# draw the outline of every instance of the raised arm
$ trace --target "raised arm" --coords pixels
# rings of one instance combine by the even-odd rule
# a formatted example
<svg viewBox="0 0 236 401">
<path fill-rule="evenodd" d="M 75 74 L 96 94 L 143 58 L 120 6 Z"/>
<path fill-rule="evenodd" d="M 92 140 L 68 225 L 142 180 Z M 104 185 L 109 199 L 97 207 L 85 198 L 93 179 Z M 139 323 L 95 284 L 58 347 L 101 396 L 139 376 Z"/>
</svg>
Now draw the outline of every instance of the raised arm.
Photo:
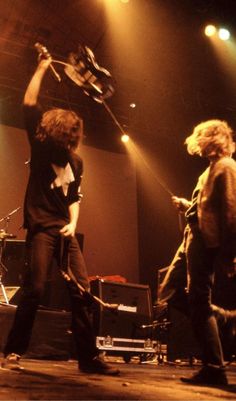
<svg viewBox="0 0 236 401">
<path fill-rule="evenodd" d="M 27 88 L 24 97 L 23 104 L 27 106 L 33 106 L 37 104 L 38 97 L 42 81 L 45 74 L 51 62 L 51 58 L 47 58 L 49 59 L 41 59 L 41 60 L 38 65 L 34 74 L 33 75 Z"/>
</svg>

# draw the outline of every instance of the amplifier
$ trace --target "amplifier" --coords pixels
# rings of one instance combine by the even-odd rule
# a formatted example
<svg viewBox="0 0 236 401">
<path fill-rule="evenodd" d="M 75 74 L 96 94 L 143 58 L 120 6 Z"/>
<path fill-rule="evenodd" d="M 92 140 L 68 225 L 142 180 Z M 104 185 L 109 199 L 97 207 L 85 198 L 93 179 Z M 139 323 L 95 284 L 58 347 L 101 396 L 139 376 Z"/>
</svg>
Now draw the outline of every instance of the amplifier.
<svg viewBox="0 0 236 401">
<path fill-rule="evenodd" d="M 24 271 L 25 267 L 25 241 L 23 240 L 8 239 L 5 242 L 3 253 L 3 262 L 7 270 L 4 274 L 3 278 L 3 282 L 5 286 L 21 286 L 23 282 Z"/>
<path fill-rule="evenodd" d="M 174 361 L 178 359 L 183 360 L 191 360 L 192 358 L 201 359 L 201 350 L 199 344 L 195 338 L 190 320 L 181 312 L 169 305 L 169 321 L 171 322 L 168 334 L 167 351 L 168 361 Z"/>
<path fill-rule="evenodd" d="M 71 316 L 70 312 L 43 310 L 38 310 L 33 328 L 30 344 L 25 357 L 33 359 L 67 360 L 74 357 L 74 343 L 70 329 L 71 325 Z M 0 319 L 1 323 L 0 338 L 0 352 L 3 352 L 6 341 L 14 320 L 16 309 L 16 307 L 12 305 L 0 305 Z"/>
<path fill-rule="evenodd" d="M 91 282 L 91 292 L 105 302 L 119 305 L 118 311 L 116 310 L 105 308 L 98 304 L 93 314 L 93 321 L 96 335 L 102 337 L 123 338 L 132 339 L 145 338 L 147 335 L 147 330 L 142 329 L 142 325 L 150 325 L 152 322 L 152 308 L 150 287 L 147 285 L 143 285 L 128 283 L 122 283 L 107 281 L 102 279 L 98 279 Z"/>
</svg>

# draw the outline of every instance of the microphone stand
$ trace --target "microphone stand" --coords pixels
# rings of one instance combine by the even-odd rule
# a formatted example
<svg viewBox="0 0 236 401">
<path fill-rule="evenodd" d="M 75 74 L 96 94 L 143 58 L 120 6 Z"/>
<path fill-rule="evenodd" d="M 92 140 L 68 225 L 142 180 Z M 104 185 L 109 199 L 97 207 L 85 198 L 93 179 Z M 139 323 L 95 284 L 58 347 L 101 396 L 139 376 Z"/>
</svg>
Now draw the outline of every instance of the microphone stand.
<svg viewBox="0 0 236 401">
<path fill-rule="evenodd" d="M 21 207 L 17 207 L 17 208 L 13 210 L 8 214 L 2 218 L 0 219 L 0 223 L 4 221 L 5 221 L 5 226 L 3 230 L 0 230 L 0 235 L 0 239 L 2 239 L 2 235 L 1 233 L 4 233 L 9 235 L 11 239 L 13 237 L 15 236 L 12 236 L 12 234 L 8 234 L 8 229 L 10 220 L 10 217 L 21 209 Z"/>
</svg>

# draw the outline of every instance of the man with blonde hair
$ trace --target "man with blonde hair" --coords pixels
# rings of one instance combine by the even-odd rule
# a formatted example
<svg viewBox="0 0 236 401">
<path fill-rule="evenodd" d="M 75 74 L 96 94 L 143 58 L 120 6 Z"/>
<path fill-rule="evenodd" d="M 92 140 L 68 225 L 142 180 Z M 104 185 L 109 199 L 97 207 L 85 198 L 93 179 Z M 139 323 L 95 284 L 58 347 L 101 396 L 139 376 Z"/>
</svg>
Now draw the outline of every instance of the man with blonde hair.
<svg viewBox="0 0 236 401">
<path fill-rule="evenodd" d="M 217 266 L 225 270 L 226 274 L 231 275 L 235 273 L 236 240 L 236 162 L 231 158 L 235 148 L 232 130 L 225 121 L 217 120 L 210 120 L 197 125 L 194 129 L 192 134 L 186 138 L 187 149 L 189 154 L 205 157 L 209 160 L 210 164 L 199 179 L 196 203 L 197 207 L 197 221 L 190 225 L 186 246 L 186 255 L 188 271 L 188 285 L 190 314 L 194 332 L 201 346 L 203 367 L 190 378 L 182 377 L 182 381 L 193 384 L 224 385 L 228 384 L 225 369 L 223 353 L 216 320 L 211 302 L 211 294 L 214 278 L 214 274 Z"/>
</svg>

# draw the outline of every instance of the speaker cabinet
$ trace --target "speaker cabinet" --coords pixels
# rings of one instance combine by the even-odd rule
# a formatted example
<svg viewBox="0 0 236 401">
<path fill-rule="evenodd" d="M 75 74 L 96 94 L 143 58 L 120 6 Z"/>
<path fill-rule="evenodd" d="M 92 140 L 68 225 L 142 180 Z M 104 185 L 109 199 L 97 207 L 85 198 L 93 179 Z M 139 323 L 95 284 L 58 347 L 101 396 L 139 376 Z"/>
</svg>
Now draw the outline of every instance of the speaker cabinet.
<svg viewBox="0 0 236 401">
<path fill-rule="evenodd" d="M 22 284 L 24 272 L 25 256 L 25 240 L 12 240 L 10 239 L 5 241 L 3 252 L 3 262 L 7 270 L 6 271 L 3 276 L 4 285 L 9 286 L 21 286 Z"/>
<path fill-rule="evenodd" d="M 236 296 L 235 298 L 236 290 L 236 276 L 228 277 L 225 271 L 219 266 L 216 271 L 213 290 L 212 295 L 212 302 L 226 309 L 232 309 L 230 310 L 236 309 Z"/>
<path fill-rule="evenodd" d="M 71 314 L 68 312 L 44 310 L 38 310 L 33 328 L 32 335 L 29 347 L 27 351 L 26 357 L 40 359 L 40 358 L 47 359 L 56 359 L 67 360 L 74 355 L 74 345 L 71 333 Z M 0 305 L 0 319 L 1 323 L 0 338 L 0 351 L 3 352 L 9 332 L 12 326 L 16 308 L 13 306 L 8 306 Z"/>
<path fill-rule="evenodd" d="M 105 302 L 112 304 L 118 304 L 119 306 L 118 310 L 111 310 L 98 305 L 93 314 L 94 325 L 97 336 L 107 336 L 119 338 L 142 338 L 142 330 L 141 326 L 149 324 L 152 322 L 152 312 L 151 295 L 149 286 L 127 283 L 119 283 L 99 279 L 91 282 L 91 290 L 92 294 L 97 296 Z"/>
<path fill-rule="evenodd" d="M 183 313 L 172 307 L 170 307 L 168 312 L 169 316 L 169 321 L 171 322 L 168 335 L 167 348 L 168 361 L 174 361 L 177 359 L 188 359 L 195 358 L 199 359 L 201 356 L 201 351 L 198 343 L 194 336 L 190 321 Z"/>
</svg>

